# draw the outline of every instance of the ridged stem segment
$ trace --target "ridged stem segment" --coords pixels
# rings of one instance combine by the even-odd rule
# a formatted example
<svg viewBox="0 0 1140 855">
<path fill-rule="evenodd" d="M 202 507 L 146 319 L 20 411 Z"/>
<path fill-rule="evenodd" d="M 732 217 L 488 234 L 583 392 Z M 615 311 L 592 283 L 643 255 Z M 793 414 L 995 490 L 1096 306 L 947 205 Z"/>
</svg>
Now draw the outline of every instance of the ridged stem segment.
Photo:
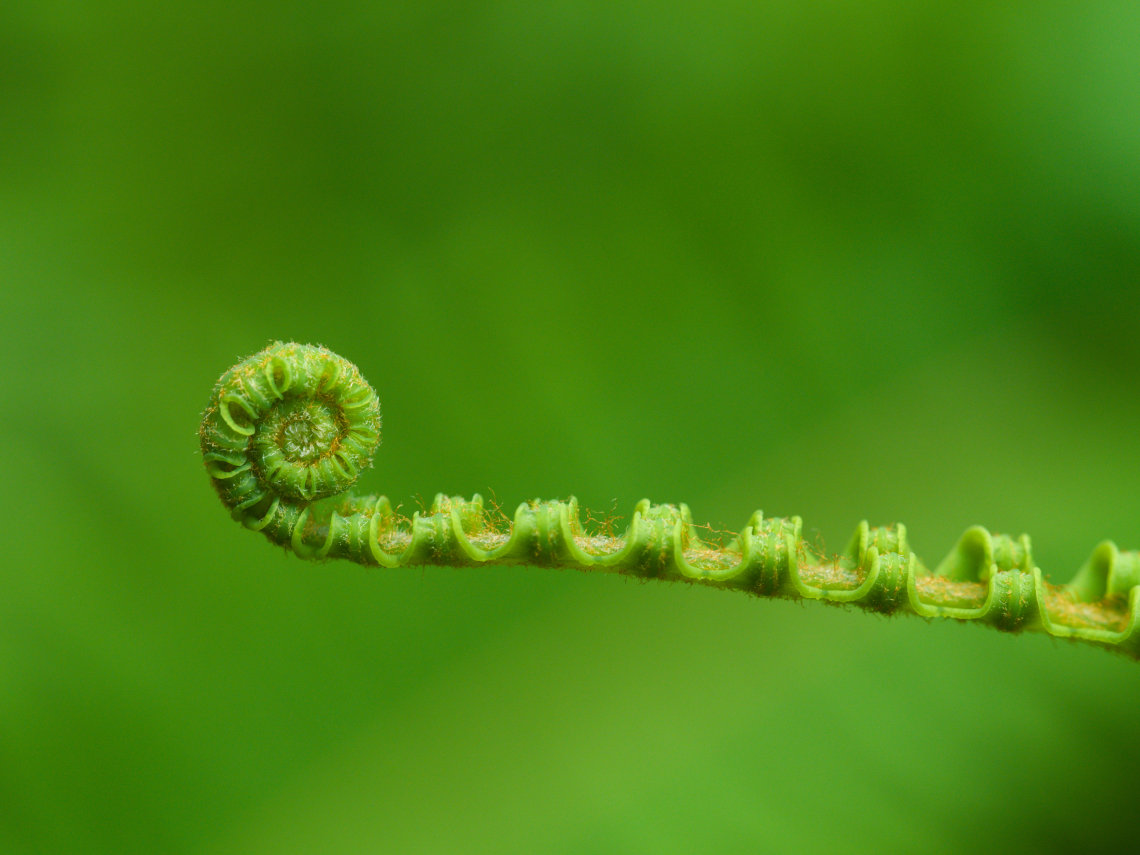
<svg viewBox="0 0 1140 855">
<path fill-rule="evenodd" d="M 409 518 L 396 515 L 387 497 L 347 493 L 380 441 L 379 399 L 355 366 L 323 347 L 278 342 L 227 371 L 218 382 L 200 430 L 204 461 L 220 497 L 235 519 L 307 559 L 343 558 L 375 566 L 512 564 L 608 571 L 639 577 L 695 582 L 764 596 L 848 603 L 871 611 L 978 621 L 1008 632 L 1031 630 L 1102 645 L 1140 659 L 1140 552 L 1121 552 L 1109 541 L 1099 545 L 1069 585 L 1052 585 L 1033 562 L 1029 538 L 992 534 L 979 526 L 967 530 L 953 551 L 931 570 L 909 550 L 905 526 L 872 527 L 861 522 L 844 553 L 826 557 L 807 547 L 799 517 L 766 518 L 757 510 L 740 533 L 720 544 L 702 541 L 686 505 L 638 503 L 623 535 L 591 530 L 582 521 L 576 500 L 527 502 L 518 506 L 511 521 L 484 505 L 482 499 L 437 495 L 429 510 Z"/>
</svg>

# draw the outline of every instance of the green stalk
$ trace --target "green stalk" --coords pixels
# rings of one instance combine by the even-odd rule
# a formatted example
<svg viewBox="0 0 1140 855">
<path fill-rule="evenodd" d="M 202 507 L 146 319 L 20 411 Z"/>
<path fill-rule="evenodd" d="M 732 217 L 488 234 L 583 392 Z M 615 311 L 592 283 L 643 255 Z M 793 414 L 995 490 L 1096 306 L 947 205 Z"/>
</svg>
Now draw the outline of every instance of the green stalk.
<svg viewBox="0 0 1140 855">
<path fill-rule="evenodd" d="M 948 556 L 931 571 L 909 550 L 905 525 L 873 527 L 862 521 L 843 554 L 822 556 L 804 542 L 800 517 L 766 518 L 757 510 L 742 531 L 722 544 L 701 540 L 686 505 L 637 503 L 626 531 L 618 535 L 582 524 L 576 499 L 523 502 L 509 520 L 481 500 L 437 495 L 428 512 L 399 517 L 385 496 L 358 496 L 348 492 L 379 443 L 381 422 L 378 397 L 354 365 L 322 347 L 278 342 L 230 369 L 219 379 L 199 430 L 206 467 L 222 500 L 235 519 L 306 559 L 345 558 L 358 563 L 385 567 L 505 564 L 596 570 L 638 577 L 698 583 L 762 596 L 844 603 L 879 613 L 911 612 L 922 617 L 978 621 L 1008 633 L 1029 630 L 1101 645 L 1140 660 L 1140 552 L 1120 552 L 1111 541 L 1102 542 L 1068 585 L 1052 585 L 1033 562 L 1029 538 L 994 535 L 979 526 L 968 529 Z"/>
</svg>

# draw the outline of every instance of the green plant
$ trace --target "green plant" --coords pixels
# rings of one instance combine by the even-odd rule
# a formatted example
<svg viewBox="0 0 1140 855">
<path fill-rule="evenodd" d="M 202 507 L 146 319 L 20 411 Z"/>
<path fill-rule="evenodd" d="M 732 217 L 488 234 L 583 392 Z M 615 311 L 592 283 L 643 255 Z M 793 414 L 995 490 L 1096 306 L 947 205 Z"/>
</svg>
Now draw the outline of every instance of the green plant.
<svg viewBox="0 0 1140 855">
<path fill-rule="evenodd" d="M 380 441 L 380 407 L 375 393 L 352 364 L 323 347 L 277 342 L 230 369 L 219 379 L 199 430 L 206 467 L 222 500 L 235 519 L 307 559 L 342 558 L 377 566 L 514 564 L 599 570 L 641 577 L 695 582 L 770 597 L 800 598 L 852 604 L 871 611 L 979 621 L 1004 631 L 1034 630 L 1099 644 L 1140 659 L 1140 552 L 1121 552 L 1109 541 L 1100 544 L 1069 585 L 1049 584 L 1033 562 L 1028 536 L 1013 538 L 973 526 L 932 572 L 908 548 L 905 526 L 872 527 L 862 521 L 842 555 L 819 555 L 804 542 L 800 518 L 766 518 L 757 510 L 740 533 L 721 545 L 698 538 L 686 505 L 638 503 L 625 534 L 613 535 L 605 523 L 590 531 L 581 521 L 576 500 L 527 502 L 519 505 L 512 520 L 484 507 L 482 499 L 437 495 L 428 512 L 397 516 L 387 498 L 347 493 Z"/>
</svg>

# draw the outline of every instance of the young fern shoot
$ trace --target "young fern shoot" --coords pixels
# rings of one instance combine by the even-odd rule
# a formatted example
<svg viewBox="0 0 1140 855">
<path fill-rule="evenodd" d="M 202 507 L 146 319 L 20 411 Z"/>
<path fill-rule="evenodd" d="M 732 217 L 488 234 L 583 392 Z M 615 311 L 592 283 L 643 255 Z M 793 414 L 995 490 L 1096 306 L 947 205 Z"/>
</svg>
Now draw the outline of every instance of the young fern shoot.
<svg viewBox="0 0 1140 855">
<path fill-rule="evenodd" d="M 847 603 L 880 613 L 911 612 L 923 617 L 978 621 L 1008 632 L 1031 630 L 1105 646 L 1140 660 L 1140 552 L 1120 552 L 1111 541 L 1102 542 L 1068 585 L 1050 584 L 1033 561 L 1029 538 L 991 534 L 980 526 L 967 530 L 945 560 L 930 570 L 909 550 L 905 526 L 859 526 L 843 554 L 823 557 L 806 545 L 799 517 L 765 518 L 759 510 L 728 544 L 707 544 L 698 537 L 686 505 L 637 503 L 627 530 L 618 536 L 584 527 L 576 500 L 524 502 L 509 522 L 486 509 L 479 494 L 470 499 L 437 495 L 428 512 L 399 517 L 386 497 L 347 493 L 380 442 L 381 415 L 378 397 L 353 364 L 323 347 L 277 342 L 233 367 L 218 380 L 200 427 L 205 468 L 233 518 L 307 559 L 345 558 L 361 564 L 381 566 L 512 564 L 596 570 L 639 577 L 694 582 L 763 596 Z"/>
</svg>

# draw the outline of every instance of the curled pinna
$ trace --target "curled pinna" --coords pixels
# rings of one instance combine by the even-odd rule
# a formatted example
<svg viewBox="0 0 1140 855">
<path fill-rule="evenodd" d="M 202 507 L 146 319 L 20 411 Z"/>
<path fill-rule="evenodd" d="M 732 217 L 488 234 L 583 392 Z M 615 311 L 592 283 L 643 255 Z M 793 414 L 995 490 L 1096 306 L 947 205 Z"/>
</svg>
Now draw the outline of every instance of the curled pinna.
<svg viewBox="0 0 1140 855">
<path fill-rule="evenodd" d="M 326 530 L 337 513 L 320 502 L 348 490 L 370 461 L 380 438 L 381 418 L 378 397 L 353 364 L 322 347 L 289 343 L 276 343 L 231 368 L 219 379 L 201 424 L 200 435 L 205 464 L 220 497 L 235 519 L 304 555 L 299 537 L 315 524 L 314 513 L 321 512 Z"/>
<path fill-rule="evenodd" d="M 905 525 L 874 527 L 862 522 L 842 555 L 820 555 L 805 543 L 799 517 L 767 518 L 757 510 L 742 531 L 722 544 L 701 540 L 686 505 L 637 503 L 625 533 L 612 535 L 605 525 L 591 529 L 582 522 L 576 500 L 523 502 L 509 519 L 486 508 L 478 494 L 470 499 L 438 495 L 427 512 L 400 517 L 385 496 L 358 496 L 349 491 L 379 443 L 381 422 L 378 397 L 353 364 L 322 347 L 276 342 L 230 369 L 218 380 L 200 428 L 205 466 L 222 500 L 235 519 L 305 558 L 343 558 L 374 566 L 516 564 L 604 571 L 640 577 L 694 582 L 769 597 L 811 599 L 852 605 L 881 613 L 910 612 L 923 617 L 978 621 L 1006 632 L 1032 630 L 1100 645 L 1140 659 L 1140 552 L 1121 552 L 1109 541 L 1100 544 L 1070 584 L 1052 584 L 1033 561 L 1029 538 L 992 534 L 982 527 L 969 528 L 944 560 L 930 570 L 909 549 Z"/>
</svg>

